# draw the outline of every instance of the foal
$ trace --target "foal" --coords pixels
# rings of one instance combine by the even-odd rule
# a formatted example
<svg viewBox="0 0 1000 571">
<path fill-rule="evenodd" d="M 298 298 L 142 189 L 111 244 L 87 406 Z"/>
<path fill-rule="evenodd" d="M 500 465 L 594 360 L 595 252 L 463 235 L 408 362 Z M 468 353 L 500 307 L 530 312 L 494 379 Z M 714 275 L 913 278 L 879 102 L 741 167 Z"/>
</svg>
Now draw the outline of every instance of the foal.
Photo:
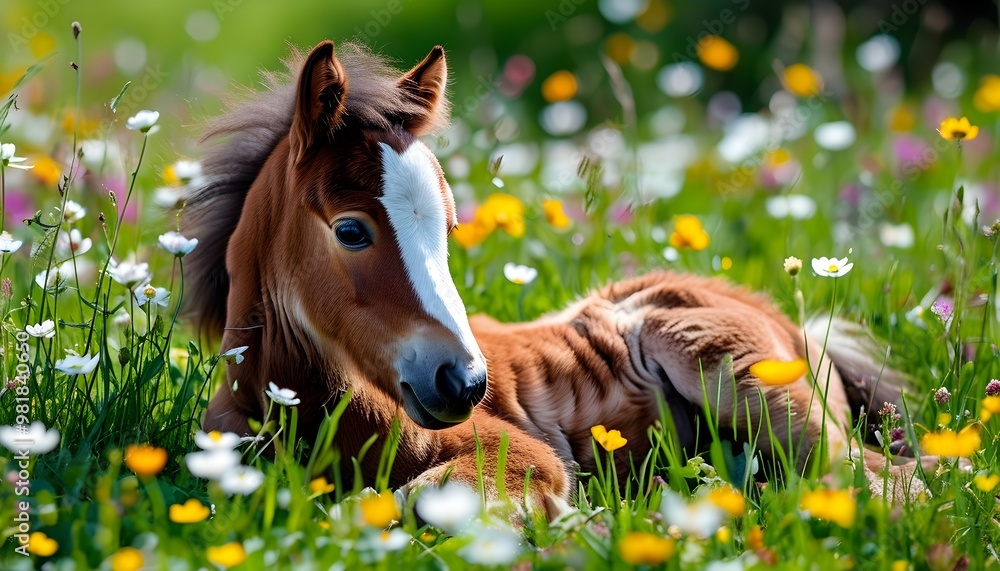
<svg viewBox="0 0 1000 571">
<path fill-rule="evenodd" d="M 387 436 L 394 418 L 401 422 L 400 444 L 389 482 L 394 486 L 438 483 L 449 470 L 453 480 L 476 484 L 476 436 L 485 448 L 486 473 L 493 473 L 503 432 L 509 437 L 505 489 L 516 498 L 530 469 L 529 502 L 552 510 L 573 493 L 574 463 L 587 472 L 595 468 L 590 428 L 600 423 L 621 431 L 629 444 L 615 456 L 620 470 L 626 470 L 629 454 L 640 459 L 651 449 L 645 432 L 659 418 L 657 399 L 664 396 L 677 426 L 682 446 L 692 445 L 702 406 L 708 405 L 722 427 L 735 427 L 742 439 L 762 424 L 764 405 L 773 424 L 774 442 L 762 430 L 756 444 L 766 455 L 788 441 L 805 443 L 800 459 L 826 434 L 831 459 L 849 454 L 850 392 L 861 402 L 872 397 L 865 383 L 878 377 L 880 367 L 835 337 L 826 354 L 813 343 L 808 352 L 826 398 L 824 404 L 806 377 L 780 388 L 761 384 L 748 369 L 763 359 L 789 360 L 806 355 L 803 332 L 761 297 L 714 279 L 660 272 L 606 286 L 562 311 L 529 323 L 503 324 L 482 316 L 468 318 L 447 266 L 447 235 L 457 224 L 455 202 L 438 162 L 419 138 L 447 123 L 445 55 L 439 46 L 414 68 L 401 76 L 373 55 L 349 44 L 339 58 L 328 40 L 292 64 L 298 80 L 287 84 L 272 75 L 269 91 L 215 121 L 206 138 L 223 140 L 204 159 L 207 183 L 188 199 L 184 229 L 203 244 L 190 256 L 191 310 L 205 330 L 223 333 L 223 348 L 249 345 L 244 363 L 227 365 L 228 382 L 211 400 L 203 427 L 249 435 L 248 419 L 261 420 L 269 405 L 263 390 L 270 381 L 299 393 L 299 432 L 308 438 L 347 390 L 353 391 L 334 443 L 348 463 L 372 434 Z M 367 453 L 361 466 L 365 479 L 375 476 L 379 453 Z M 899 399 L 898 387 L 884 381 L 878 402 Z M 867 451 L 865 466 L 880 472 L 886 458 Z M 496 497 L 498 489 L 487 477 L 487 494 Z"/>
</svg>

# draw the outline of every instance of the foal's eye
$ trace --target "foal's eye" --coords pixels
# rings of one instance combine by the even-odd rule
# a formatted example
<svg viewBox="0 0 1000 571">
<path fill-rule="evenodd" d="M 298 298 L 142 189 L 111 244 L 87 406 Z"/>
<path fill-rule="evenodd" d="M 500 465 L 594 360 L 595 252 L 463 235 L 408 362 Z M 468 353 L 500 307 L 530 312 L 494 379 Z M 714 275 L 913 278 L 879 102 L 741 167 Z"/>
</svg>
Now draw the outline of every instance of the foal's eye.
<svg viewBox="0 0 1000 571">
<path fill-rule="evenodd" d="M 344 219 L 336 224 L 335 233 L 338 240 L 347 248 L 351 250 L 359 250 L 367 247 L 372 244 L 372 240 L 367 230 L 358 220 L 352 219 Z"/>
</svg>

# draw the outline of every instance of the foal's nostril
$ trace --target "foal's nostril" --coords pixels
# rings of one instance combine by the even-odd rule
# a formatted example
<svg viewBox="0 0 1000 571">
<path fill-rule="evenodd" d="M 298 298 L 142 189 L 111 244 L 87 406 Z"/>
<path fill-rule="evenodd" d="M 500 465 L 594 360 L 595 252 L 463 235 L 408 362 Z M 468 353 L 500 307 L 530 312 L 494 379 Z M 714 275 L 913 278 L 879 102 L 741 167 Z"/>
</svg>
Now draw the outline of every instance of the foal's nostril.
<svg viewBox="0 0 1000 571">
<path fill-rule="evenodd" d="M 440 394 L 450 402 L 474 405 L 479 403 L 485 395 L 486 387 L 486 375 L 471 375 L 467 372 L 453 365 L 443 365 L 438 368 L 435 377 L 435 385 Z"/>
</svg>

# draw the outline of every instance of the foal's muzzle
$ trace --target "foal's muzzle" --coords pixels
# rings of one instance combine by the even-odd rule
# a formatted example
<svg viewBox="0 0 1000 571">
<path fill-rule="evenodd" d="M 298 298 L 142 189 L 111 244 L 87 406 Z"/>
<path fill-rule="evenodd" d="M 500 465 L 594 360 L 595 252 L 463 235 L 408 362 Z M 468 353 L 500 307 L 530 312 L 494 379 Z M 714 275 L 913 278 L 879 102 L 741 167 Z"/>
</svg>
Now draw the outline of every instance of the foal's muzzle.
<svg viewBox="0 0 1000 571">
<path fill-rule="evenodd" d="M 410 418 L 423 427 L 431 429 L 441 429 L 463 422 L 471 416 L 473 409 L 485 396 L 488 382 L 485 361 L 481 354 L 471 355 L 464 348 L 456 347 L 448 343 L 435 343 L 427 339 L 419 339 L 410 344 L 404 351 L 405 355 L 397 361 L 403 407 Z"/>
</svg>

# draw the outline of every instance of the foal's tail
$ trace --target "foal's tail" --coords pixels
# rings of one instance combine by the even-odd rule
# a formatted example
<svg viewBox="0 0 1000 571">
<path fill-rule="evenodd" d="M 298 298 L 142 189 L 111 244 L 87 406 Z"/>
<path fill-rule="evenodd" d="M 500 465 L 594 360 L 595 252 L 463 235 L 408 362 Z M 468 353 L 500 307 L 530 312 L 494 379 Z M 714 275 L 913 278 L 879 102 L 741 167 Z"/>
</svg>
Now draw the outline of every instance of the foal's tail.
<svg viewBox="0 0 1000 571">
<path fill-rule="evenodd" d="M 854 414 L 867 412 L 870 419 L 887 402 L 896 406 L 901 414 L 903 395 L 909 384 L 906 375 L 888 366 L 889 348 L 881 350 L 869 331 L 860 325 L 839 319 L 813 318 L 806 323 L 805 330 L 810 341 L 822 347 L 826 338 L 826 354 L 834 364 L 843 382 L 844 388 Z"/>
</svg>

